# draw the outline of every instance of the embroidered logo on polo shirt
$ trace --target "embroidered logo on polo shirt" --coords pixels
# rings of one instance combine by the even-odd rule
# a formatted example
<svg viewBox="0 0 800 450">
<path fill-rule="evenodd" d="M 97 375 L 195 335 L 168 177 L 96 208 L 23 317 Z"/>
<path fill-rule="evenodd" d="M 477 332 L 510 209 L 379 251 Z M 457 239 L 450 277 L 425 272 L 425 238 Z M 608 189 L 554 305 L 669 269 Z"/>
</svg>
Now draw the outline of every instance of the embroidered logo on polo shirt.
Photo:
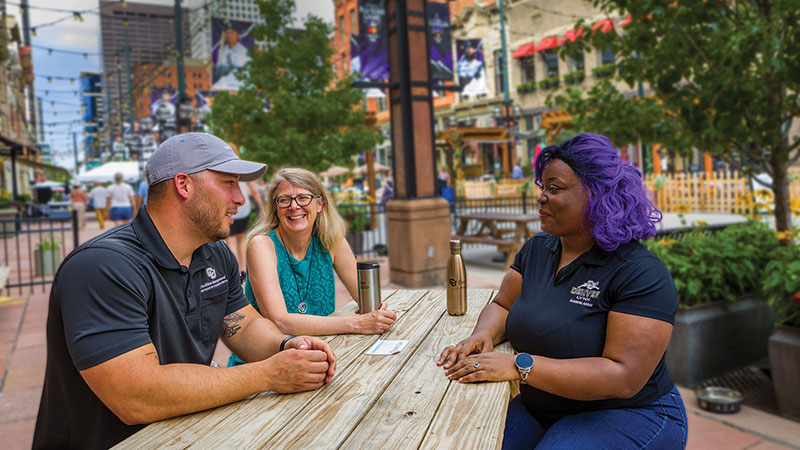
<svg viewBox="0 0 800 450">
<path fill-rule="evenodd" d="M 576 296 L 572 298 L 568 302 L 590 307 L 593 307 L 596 299 L 599 297 L 600 291 L 600 285 L 599 281 L 587 280 L 586 282 L 576 287 L 572 287 L 569 293 Z"/>
<path fill-rule="evenodd" d="M 227 277 L 223 276 L 219 278 L 214 268 L 208 266 L 205 270 L 206 274 L 211 281 L 206 282 L 201 285 L 201 293 L 205 292 L 227 283 Z"/>
</svg>

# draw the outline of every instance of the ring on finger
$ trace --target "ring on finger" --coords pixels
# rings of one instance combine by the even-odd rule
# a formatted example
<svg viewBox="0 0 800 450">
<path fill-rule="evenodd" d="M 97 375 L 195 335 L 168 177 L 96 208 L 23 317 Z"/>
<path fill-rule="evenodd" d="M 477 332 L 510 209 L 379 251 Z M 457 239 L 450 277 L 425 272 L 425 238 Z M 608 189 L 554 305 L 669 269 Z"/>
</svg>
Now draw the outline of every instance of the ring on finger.
<svg viewBox="0 0 800 450">
<path fill-rule="evenodd" d="M 477 370 L 481 364 L 477 361 L 473 363 L 473 367 Z"/>
</svg>

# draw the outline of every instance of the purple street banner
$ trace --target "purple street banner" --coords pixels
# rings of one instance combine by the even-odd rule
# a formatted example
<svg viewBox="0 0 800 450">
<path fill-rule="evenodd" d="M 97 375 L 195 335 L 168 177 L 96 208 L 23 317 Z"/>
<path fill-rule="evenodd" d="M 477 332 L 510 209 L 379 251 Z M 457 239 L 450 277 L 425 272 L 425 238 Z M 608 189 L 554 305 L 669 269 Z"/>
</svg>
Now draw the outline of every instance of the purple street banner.
<svg viewBox="0 0 800 450">
<path fill-rule="evenodd" d="M 350 39 L 350 70 L 351 74 L 356 74 L 360 73 L 360 58 L 358 48 L 358 35 L 354 34 L 351 34 Z M 366 88 L 366 98 L 383 98 L 386 96 L 381 89 L 375 88 Z"/>
<path fill-rule="evenodd" d="M 231 20 L 216 17 L 212 17 L 211 21 L 212 35 L 212 90 L 237 90 L 242 87 L 242 82 L 236 78 L 236 73 L 242 70 L 246 64 L 251 59 L 247 52 L 254 46 L 254 39 L 250 34 L 256 23 L 251 22 Z"/>
<path fill-rule="evenodd" d="M 470 39 L 468 40 L 456 40 L 457 56 L 458 60 L 457 65 L 459 84 L 462 88 L 461 95 L 479 95 L 488 93 L 486 81 L 483 50 L 481 39 Z"/>
<path fill-rule="evenodd" d="M 385 0 L 358 0 L 359 34 L 358 42 L 360 65 L 361 79 L 374 79 L 383 80 L 389 78 L 388 41 L 388 36 Z"/>
<path fill-rule="evenodd" d="M 449 4 L 430 1 L 427 4 L 428 37 L 431 74 L 431 80 L 437 80 L 444 81 L 453 79 L 453 59 L 451 41 L 450 12 Z"/>
<path fill-rule="evenodd" d="M 151 115 L 157 120 L 167 121 L 175 118 L 176 107 L 178 103 L 178 95 L 177 90 L 169 88 L 160 88 L 152 87 L 150 90 L 150 107 Z"/>
</svg>

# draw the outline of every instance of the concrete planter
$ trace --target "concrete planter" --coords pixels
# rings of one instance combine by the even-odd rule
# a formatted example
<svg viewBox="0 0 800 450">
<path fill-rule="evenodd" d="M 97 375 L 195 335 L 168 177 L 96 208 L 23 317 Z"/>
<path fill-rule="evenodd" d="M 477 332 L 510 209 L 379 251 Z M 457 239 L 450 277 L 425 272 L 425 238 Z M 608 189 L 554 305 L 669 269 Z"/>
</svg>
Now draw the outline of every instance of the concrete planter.
<svg viewBox="0 0 800 450">
<path fill-rule="evenodd" d="M 55 250 L 34 250 L 35 274 L 36 277 L 46 277 L 54 275 L 62 260 L 60 248 Z"/>
<path fill-rule="evenodd" d="M 353 252 L 356 256 L 366 249 L 364 249 L 364 231 L 353 231 L 349 230 L 346 234 L 346 239 L 350 245 Z"/>
<path fill-rule="evenodd" d="M 721 301 L 690 308 L 678 308 L 672 335 L 666 354 L 666 361 L 669 372 L 675 382 L 691 387 L 702 381 L 766 357 L 767 353 L 767 343 L 774 324 L 772 314 L 767 304 L 751 296 L 743 296 L 736 302 Z"/>
<path fill-rule="evenodd" d="M 781 413 L 800 418 L 800 383 L 798 383 L 798 377 L 800 373 L 800 327 L 779 326 L 776 331 L 769 339 L 769 357 L 774 391 L 777 399 L 779 409 Z"/>
</svg>

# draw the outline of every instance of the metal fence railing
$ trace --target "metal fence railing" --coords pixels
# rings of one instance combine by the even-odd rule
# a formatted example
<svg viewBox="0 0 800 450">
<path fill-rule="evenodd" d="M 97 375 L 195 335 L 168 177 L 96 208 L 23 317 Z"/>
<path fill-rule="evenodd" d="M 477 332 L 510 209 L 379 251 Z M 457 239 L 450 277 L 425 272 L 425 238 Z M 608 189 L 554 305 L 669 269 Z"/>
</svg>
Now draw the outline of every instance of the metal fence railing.
<svg viewBox="0 0 800 450">
<path fill-rule="evenodd" d="M 53 277 L 61 262 L 79 243 L 77 223 L 77 216 L 74 211 L 69 217 L 59 218 L 42 217 L 6 219 L 0 220 L 0 247 L 4 253 L 0 265 L 0 269 L 7 274 L 3 292 L 21 294 L 26 291 L 32 294 L 37 286 L 41 286 L 42 293 L 52 283 Z"/>
</svg>

